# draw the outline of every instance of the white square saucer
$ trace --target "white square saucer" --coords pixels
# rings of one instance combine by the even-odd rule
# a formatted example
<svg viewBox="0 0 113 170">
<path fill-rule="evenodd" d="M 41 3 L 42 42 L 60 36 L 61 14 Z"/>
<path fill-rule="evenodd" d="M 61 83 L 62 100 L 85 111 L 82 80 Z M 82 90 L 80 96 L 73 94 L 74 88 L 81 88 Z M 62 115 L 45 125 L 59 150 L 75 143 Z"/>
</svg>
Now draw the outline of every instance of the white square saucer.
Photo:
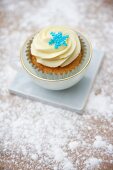
<svg viewBox="0 0 113 170">
<path fill-rule="evenodd" d="M 93 56 L 91 62 L 87 71 L 83 79 L 78 83 L 74 86 L 70 88 L 65 90 L 55 91 L 47 90 L 38 86 L 38 85 L 34 83 L 30 77 L 22 70 L 23 71 L 18 72 L 14 80 L 9 88 L 9 91 L 14 94 L 15 94 L 29 98 L 33 99 L 37 99 L 39 101 L 66 109 L 73 111 L 80 112 L 84 109 L 87 100 L 94 81 L 100 66 L 103 58 L 104 57 L 104 53 L 98 50 L 93 50 Z"/>
</svg>

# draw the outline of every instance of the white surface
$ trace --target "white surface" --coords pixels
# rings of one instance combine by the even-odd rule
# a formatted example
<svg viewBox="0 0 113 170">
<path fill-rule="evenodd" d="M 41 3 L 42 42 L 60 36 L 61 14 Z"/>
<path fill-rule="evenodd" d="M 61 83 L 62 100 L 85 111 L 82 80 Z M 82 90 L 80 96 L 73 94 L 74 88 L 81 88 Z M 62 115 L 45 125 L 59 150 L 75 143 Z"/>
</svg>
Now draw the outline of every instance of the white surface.
<svg viewBox="0 0 113 170">
<path fill-rule="evenodd" d="M 113 65 L 113 0 L 105 0 L 93 1 L 89 0 L 85 1 L 75 0 L 32 0 L 34 1 L 29 0 L 25 1 L 4 0 L 0 2 L 1 19 L 0 26 L 1 24 L 0 34 L 1 38 L 0 53 L 0 125 L 0 160 L 1 164 L 5 165 L 4 169 L 22 169 L 43 170 L 44 168 L 49 169 L 59 170 L 98 169 L 109 169 L 113 169 L 113 150 L 110 148 L 113 143 Z M 13 68 L 17 68 L 17 60 L 20 64 L 19 55 L 19 49 L 27 37 L 39 29 L 48 25 L 55 25 L 53 24 L 68 25 L 80 29 L 88 35 L 94 47 L 95 45 L 99 49 L 105 51 L 105 57 L 102 63 L 102 65 L 92 89 L 85 109 L 82 116 L 72 112 L 46 105 L 37 101 L 34 101 L 20 97 L 16 95 L 10 95 L 7 89 L 14 77 L 16 72 Z M 102 140 L 107 141 L 106 147 L 98 149 L 92 146 L 97 136 L 101 136 Z M 68 144 L 75 141 L 79 144 L 77 148 L 71 151 L 69 149 Z M 92 157 L 102 161 L 102 163 L 92 165 Z M 58 156 L 56 157 L 56 152 Z"/>
<path fill-rule="evenodd" d="M 62 107 L 73 111 L 77 111 L 79 112 L 83 109 L 85 105 L 90 91 L 94 81 L 96 75 L 101 63 L 103 56 L 104 56 L 102 52 L 95 50 L 94 51 L 92 59 L 92 60 L 86 73 L 83 79 L 76 85 L 66 90 L 56 91 L 54 91 L 46 90 L 40 87 L 31 80 L 27 74 L 22 71 L 19 72 L 16 76 L 14 80 L 9 89 L 11 93 L 19 94 L 20 95 L 35 99 L 37 99 L 40 101 L 45 102 L 49 104 L 53 104 L 53 105 Z"/>
</svg>

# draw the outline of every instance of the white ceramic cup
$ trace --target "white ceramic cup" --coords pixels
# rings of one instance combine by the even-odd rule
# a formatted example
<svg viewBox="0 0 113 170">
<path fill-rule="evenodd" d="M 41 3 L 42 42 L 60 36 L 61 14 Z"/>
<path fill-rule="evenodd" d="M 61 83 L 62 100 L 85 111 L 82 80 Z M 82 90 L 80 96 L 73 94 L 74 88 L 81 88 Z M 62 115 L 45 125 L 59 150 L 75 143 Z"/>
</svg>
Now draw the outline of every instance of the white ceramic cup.
<svg viewBox="0 0 113 170">
<path fill-rule="evenodd" d="M 35 83 L 36 83 L 40 86 L 47 89 L 54 90 L 61 90 L 66 89 L 73 86 L 74 85 L 82 79 L 87 69 L 86 67 L 81 73 L 75 76 L 73 76 L 67 79 L 56 80 L 55 82 L 55 80 L 51 81 L 53 80 L 50 81 L 42 79 L 37 79 L 37 77 L 31 77 Z"/>
<path fill-rule="evenodd" d="M 86 37 L 84 34 L 77 31 L 80 35 L 84 38 L 88 45 L 87 46 L 88 49 L 86 49 L 90 52 L 88 52 L 87 61 L 84 62 L 86 62 L 83 68 L 80 69 L 77 73 L 65 78 L 59 79 L 51 79 L 43 78 L 37 75 L 35 71 L 33 69 L 29 64 L 27 60 L 26 59 L 25 50 L 26 52 L 26 45 L 28 42 L 33 36 L 32 36 L 26 41 L 21 49 L 20 55 L 21 61 L 22 64 L 24 68 L 35 83 L 44 88 L 52 90 L 61 90 L 66 89 L 74 85 L 80 81 L 83 77 L 84 76 L 87 69 L 90 63 L 92 55 L 92 49 L 90 41 Z"/>
</svg>

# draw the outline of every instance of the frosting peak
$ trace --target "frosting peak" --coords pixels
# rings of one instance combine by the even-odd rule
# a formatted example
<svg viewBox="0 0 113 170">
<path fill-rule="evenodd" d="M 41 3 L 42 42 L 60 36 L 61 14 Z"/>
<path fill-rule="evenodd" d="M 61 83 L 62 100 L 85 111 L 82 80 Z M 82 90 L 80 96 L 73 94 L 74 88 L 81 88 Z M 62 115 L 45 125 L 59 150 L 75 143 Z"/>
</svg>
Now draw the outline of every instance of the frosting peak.
<svg viewBox="0 0 113 170">
<path fill-rule="evenodd" d="M 48 27 L 43 29 L 38 33 L 34 36 L 31 46 L 31 54 L 35 56 L 37 60 L 37 62 L 49 67 L 56 67 L 60 66 L 63 67 L 71 63 L 73 60 L 77 58 L 81 50 L 81 46 L 80 41 L 78 37 L 77 33 L 66 27 L 60 26 L 51 26 L 53 27 Z"/>
</svg>

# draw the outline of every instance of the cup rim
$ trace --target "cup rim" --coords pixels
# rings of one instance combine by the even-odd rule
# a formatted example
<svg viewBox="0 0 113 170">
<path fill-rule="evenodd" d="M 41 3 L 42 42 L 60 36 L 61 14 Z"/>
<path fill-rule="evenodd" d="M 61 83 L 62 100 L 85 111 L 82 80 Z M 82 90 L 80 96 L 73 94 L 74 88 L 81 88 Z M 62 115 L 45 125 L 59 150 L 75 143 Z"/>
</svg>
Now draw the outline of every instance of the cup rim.
<svg viewBox="0 0 113 170">
<path fill-rule="evenodd" d="M 34 74 L 25 66 L 22 55 L 23 50 L 26 43 L 34 34 L 33 34 L 29 37 L 27 38 L 23 45 L 20 49 L 20 60 L 23 67 L 27 72 L 28 74 L 32 76 L 32 77 L 37 79 L 40 80 L 52 82 L 64 81 L 72 78 L 78 75 L 86 69 L 90 63 L 92 56 L 92 46 L 90 41 L 88 37 L 79 31 L 78 30 L 74 30 L 74 31 L 79 33 L 82 34 L 89 44 L 90 54 L 89 58 L 85 66 L 78 72 L 77 73 L 65 78 L 53 80 L 54 79 L 46 79 L 38 76 Z M 39 32 L 38 30 L 37 32 Z"/>
</svg>

